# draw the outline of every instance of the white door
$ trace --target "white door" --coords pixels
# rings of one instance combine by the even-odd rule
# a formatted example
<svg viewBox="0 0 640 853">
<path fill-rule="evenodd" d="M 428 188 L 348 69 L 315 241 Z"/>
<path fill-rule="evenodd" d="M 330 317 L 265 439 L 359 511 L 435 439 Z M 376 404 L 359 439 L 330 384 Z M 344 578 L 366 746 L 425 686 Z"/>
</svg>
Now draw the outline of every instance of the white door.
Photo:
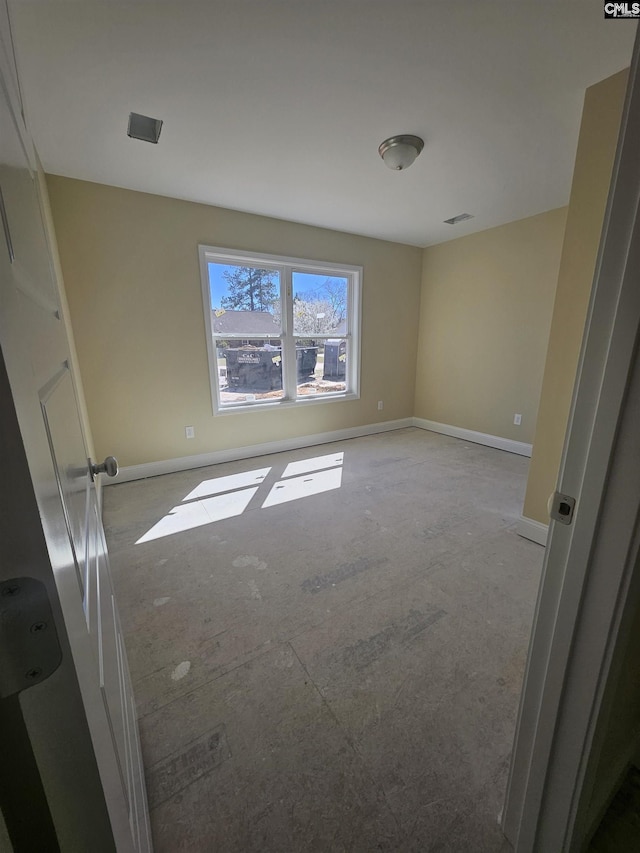
<svg viewBox="0 0 640 853">
<path fill-rule="evenodd" d="M 568 853 L 583 849 L 599 809 L 591 810 L 601 745 L 599 722 L 606 720 L 609 690 L 618 677 L 615 664 L 629 637 L 630 621 L 640 604 L 640 372 L 640 100 L 640 32 L 636 41 L 591 300 L 556 494 L 576 501 L 574 513 L 567 502 L 565 517 L 552 520 L 524 683 L 503 821 L 505 833 L 518 853 L 545 851 Z M 622 762 L 600 793 L 609 795 L 628 761 L 636 759 L 629 742 L 630 753 L 619 756 Z M 606 806 L 606 797 L 596 804 Z"/>
<path fill-rule="evenodd" d="M 25 457 L 30 487 L 5 480 L 0 487 L 5 524 L 10 518 L 16 541 L 13 551 L 0 562 L 0 583 L 4 581 L 1 616 L 18 619 L 10 589 L 21 595 L 37 577 L 48 587 L 54 615 L 49 629 L 45 618 L 30 626 L 43 650 L 48 638 L 60 645 L 61 672 L 71 667 L 80 700 L 73 705 L 68 692 L 49 690 L 47 679 L 60 685 L 62 675 L 19 660 L 19 648 L 5 665 L 7 671 L 30 671 L 30 684 L 11 683 L 6 688 L 6 701 L 17 701 L 36 757 L 51 818 L 62 850 L 75 837 L 73 851 L 83 831 L 79 823 L 90 822 L 91 809 L 76 817 L 76 828 L 67 826 L 70 807 L 63 794 L 66 755 L 75 762 L 86 751 L 86 792 L 92 790 L 91 767 L 95 767 L 113 838 L 101 839 L 95 827 L 91 850 L 151 851 L 148 813 L 133 698 L 94 480 L 105 475 L 92 471 L 83 434 L 65 324 L 44 223 L 38 177 L 7 66 L 6 50 L 2 55 L 0 83 L 0 345 L 9 385 L 4 398 L 12 402 L 19 428 L 13 436 L 7 405 L 2 416 L 2 453 L 14 444 Z M 24 846 L 30 828 L 20 823 L 19 806 L 7 800 L 3 830 L 17 850 Z M 40 538 L 46 543 L 48 566 L 12 558 Z M 70 742 L 59 743 L 63 724 L 55 725 L 67 703 L 78 713 L 77 735 L 65 733 Z M 37 515 L 29 520 L 29 493 L 37 504 Z M 52 703 L 43 715 L 43 700 Z"/>
</svg>

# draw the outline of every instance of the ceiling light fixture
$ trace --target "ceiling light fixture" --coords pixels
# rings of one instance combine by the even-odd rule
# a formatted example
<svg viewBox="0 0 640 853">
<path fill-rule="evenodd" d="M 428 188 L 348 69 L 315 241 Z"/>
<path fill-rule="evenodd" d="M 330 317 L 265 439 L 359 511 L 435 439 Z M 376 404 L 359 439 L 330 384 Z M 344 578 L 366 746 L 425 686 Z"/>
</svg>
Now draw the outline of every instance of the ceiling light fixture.
<svg viewBox="0 0 640 853">
<path fill-rule="evenodd" d="M 378 151 L 385 164 L 392 170 L 402 170 L 407 168 L 413 163 L 424 147 L 424 140 L 417 136 L 404 134 L 391 137 L 382 142 L 379 147 Z"/>
</svg>

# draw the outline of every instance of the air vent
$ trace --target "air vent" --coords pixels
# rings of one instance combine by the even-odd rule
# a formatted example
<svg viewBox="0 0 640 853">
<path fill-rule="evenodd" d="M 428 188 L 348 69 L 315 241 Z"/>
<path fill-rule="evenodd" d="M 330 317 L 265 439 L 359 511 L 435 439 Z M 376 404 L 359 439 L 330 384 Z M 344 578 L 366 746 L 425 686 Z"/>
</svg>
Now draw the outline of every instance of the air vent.
<svg viewBox="0 0 640 853">
<path fill-rule="evenodd" d="M 473 215 L 468 213 L 463 213 L 443 221 L 447 224 L 454 225 L 460 222 L 473 218 Z"/>
<path fill-rule="evenodd" d="M 161 120 L 138 114 L 132 112 L 129 116 L 129 120 L 127 133 L 129 137 L 156 144 L 158 143 L 163 121 Z"/>
</svg>

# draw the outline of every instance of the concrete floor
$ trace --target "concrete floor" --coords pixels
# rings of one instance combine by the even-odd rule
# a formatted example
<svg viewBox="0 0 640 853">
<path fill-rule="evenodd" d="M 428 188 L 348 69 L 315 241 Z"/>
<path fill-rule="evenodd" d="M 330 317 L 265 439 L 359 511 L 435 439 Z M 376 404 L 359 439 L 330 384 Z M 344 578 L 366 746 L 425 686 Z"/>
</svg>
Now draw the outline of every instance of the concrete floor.
<svg viewBox="0 0 640 853">
<path fill-rule="evenodd" d="M 487 853 L 510 850 L 496 824 L 502 805 L 543 549 L 514 533 L 523 499 L 528 459 L 417 429 L 409 429 L 111 486 L 104 493 L 104 513 L 115 584 L 138 707 L 156 852 L 288 853 L 292 851 L 439 851 Z"/>
</svg>

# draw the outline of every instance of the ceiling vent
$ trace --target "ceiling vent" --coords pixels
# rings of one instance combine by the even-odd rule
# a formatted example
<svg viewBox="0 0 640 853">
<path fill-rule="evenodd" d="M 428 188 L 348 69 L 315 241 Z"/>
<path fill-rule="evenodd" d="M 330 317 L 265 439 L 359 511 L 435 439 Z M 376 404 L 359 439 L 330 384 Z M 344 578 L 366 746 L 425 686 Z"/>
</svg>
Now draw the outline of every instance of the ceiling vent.
<svg viewBox="0 0 640 853">
<path fill-rule="evenodd" d="M 163 121 L 158 119 L 131 112 L 129 118 L 127 133 L 129 137 L 156 144 L 158 143 Z"/>
<path fill-rule="evenodd" d="M 463 213 L 448 219 L 444 220 L 444 223 L 452 225 L 458 224 L 460 222 L 473 218 L 473 215 L 468 213 Z"/>
</svg>

